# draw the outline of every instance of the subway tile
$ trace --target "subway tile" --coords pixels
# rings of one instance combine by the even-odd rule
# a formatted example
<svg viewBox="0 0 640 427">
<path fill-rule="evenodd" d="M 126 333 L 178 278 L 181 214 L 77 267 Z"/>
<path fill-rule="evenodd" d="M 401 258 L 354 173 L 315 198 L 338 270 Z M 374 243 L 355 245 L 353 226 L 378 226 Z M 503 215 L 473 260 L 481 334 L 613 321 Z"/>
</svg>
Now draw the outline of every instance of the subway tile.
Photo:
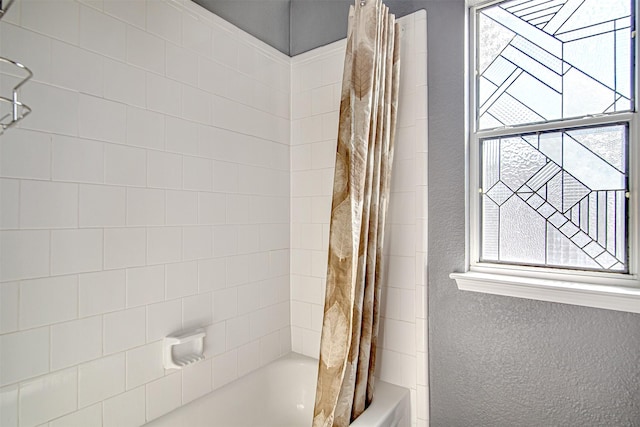
<svg viewBox="0 0 640 427">
<path fill-rule="evenodd" d="M 315 331 L 306 330 L 302 329 L 302 354 L 303 354 L 309 357 L 318 358 L 320 351 L 320 333 Z"/>
<path fill-rule="evenodd" d="M 185 118 L 205 125 L 210 123 L 212 103 L 210 94 L 197 88 L 183 84 L 182 86 L 182 97 L 181 116 Z"/>
<path fill-rule="evenodd" d="M 217 27 L 213 29 L 213 51 L 212 49 L 213 57 L 217 61 L 231 68 L 237 68 L 238 56 L 238 42 L 236 37 L 225 29 Z"/>
<path fill-rule="evenodd" d="M 126 221 L 126 189 L 122 187 L 95 185 L 80 185 L 79 192 L 79 227 L 113 227 L 124 226 Z"/>
<path fill-rule="evenodd" d="M 60 322 L 77 318 L 78 292 L 78 276 L 61 276 L 22 281 L 20 285 L 20 328 L 25 329 Z"/>
<path fill-rule="evenodd" d="M 260 283 L 250 283 L 252 284 L 243 285 L 237 287 L 238 301 L 238 315 L 246 314 L 254 312 L 260 308 Z"/>
<path fill-rule="evenodd" d="M 102 427 L 102 403 L 98 403 L 54 420 L 49 423 L 49 427 Z"/>
<path fill-rule="evenodd" d="M 125 353 L 120 353 L 115 355 L 104 357 L 88 363 L 78 366 L 78 406 L 82 408 L 97 402 L 99 402 L 125 391 Z"/>
<path fill-rule="evenodd" d="M 180 261 L 182 258 L 182 231 L 180 227 L 151 227 L 147 229 L 147 264 L 154 265 Z"/>
<path fill-rule="evenodd" d="M 388 241 L 387 248 L 388 254 L 394 256 L 411 257 L 415 255 L 416 244 L 415 225 L 391 224 L 386 228 L 387 232 L 386 240 Z M 415 271 L 415 266 L 410 271 Z"/>
<path fill-rule="evenodd" d="M 21 22 L 23 26 L 30 29 L 53 38 L 60 39 L 72 44 L 77 44 L 79 36 L 78 32 L 79 7 L 77 3 L 71 0 L 60 0 L 54 3 L 42 0 L 25 0 L 22 5 L 21 16 Z"/>
<path fill-rule="evenodd" d="M 385 261 L 387 268 L 388 286 L 397 288 L 412 289 L 415 287 L 416 278 L 415 277 L 415 268 L 414 264 L 415 260 L 414 256 L 392 256 L 394 255 L 385 257 Z"/>
<path fill-rule="evenodd" d="M 237 249 L 239 254 L 247 254 L 257 252 L 259 249 L 259 225 L 255 224 L 256 225 L 239 225 L 237 228 Z"/>
<path fill-rule="evenodd" d="M 291 324 L 301 328 L 311 329 L 311 304 L 303 302 L 297 301 L 291 301 Z"/>
<path fill-rule="evenodd" d="M 382 339 L 382 344 L 383 348 L 401 353 L 410 355 L 415 354 L 416 348 L 416 328 L 414 323 L 399 321 L 386 318 Z"/>
<path fill-rule="evenodd" d="M 185 190 L 212 191 L 213 171 L 212 160 L 194 157 L 186 156 L 183 159 L 183 187 Z"/>
<path fill-rule="evenodd" d="M 128 390 L 150 382 L 163 376 L 164 375 L 163 358 L 163 350 L 162 341 L 157 341 L 150 344 L 145 345 L 126 352 L 126 387 Z"/>
<path fill-rule="evenodd" d="M 145 226 L 162 225 L 165 223 L 165 195 L 164 190 L 132 188 L 127 188 L 127 226 L 138 226 L 147 225 Z"/>
<path fill-rule="evenodd" d="M 280 290 L 285 284 L 288 291 L 289 286 L 288 277 L 286 281 L 282 279 L 277 278 L 275 279 L 269 279 L 259 282 L 260 288 L 260 307 L 262 308 L 279 303 L 284 299 L 280 297 Z M 287 293 L 285 300 L 289 301 L 288 292 Z"/>
<path fill-rule="evenodd" d="M 259 233 L 260 235 L 260 250 L 274 250 L 289 248 L 289 224 L 261 224 Z M 314 234 L 313 238 L 317 240 L 311 240 L 312 243 L 317 242 L 310 247 L 312 249 L 320 249 L 321 245 L 321 236 L 319 242 Z"/>
<path fill-rule="evenodd" d="M 260 366 L 263 366 L 277 359 L 281 355 L 280 346 L 280 332 L 276 332 L 263 337 L 259 340 L 259 344 Z"/>
<path fill-rule="evenodd" d="M 176 372 L 150 383 L 146 384 L 146 419 L 149 421 L 159 417 L 171 411 L 181 405 L 182 401 L 181 393 L 182 387 L 182 379 L 181 372 Z"/>
<path fill-rule="evenodd" d="M 322 331 L 323 318 L 324 314 L 324 305 L 311 304 L 311 329 L 318 332 Z"/>
<path fill-rule="evenodd" d="M 146 230 L 143 228 L 114 228 L 104 230 L 104 255 L 105 253 L 104 266 L 105 269 L 110 269 L 141 266 L 145 264 L 146 260 Z"/>
<path fill-rule="evenodd" d="M 191 260 L 207 258 L 211 257 L 213 245 L 212 238 L 212 231 L 211 227 L 203 226 L 196 226 L 194 227 L 183 227 L 182 232 L 182 248 L 183 260 Z"/>
<path fill-rule="evenodd" d="M 292 275 L 291 278 L 291 296 L 292 300 L 317 304 L 322 304 L 322 282 L 320 278 Z"/>
<path fill-rule="evenodd" d="M 103 10 L 103 6 L 104 0 L 78 0 L 80 4 L 84 4 L 97 10 L 101 11 Z"/>
<path fill-rule="evenodd" d="M 198 287 L 199 293 L 207 292 L 213 290 L 225 289 L 226 285 L 226 263 L 224 258 L 214 258 L 212 259 L 207 259 L 198 261 Z"/>
<path fill-rule="evenodd" d="M 153 151 L 148 151 L 148 183 L 149 187 L 161 188 L 178 189 L 182 189 L 182 156 L 176 154 Z"/>
<path fill-rule="evenodd" d="M 151 342 L 162 339 L 167 336 L 181 331 L 182 327 L 182 306 L 180 298 L 175 300 L 154 304 L 147 306 L 147 342 Z"/>
<path fill-rule="evenodd" d="M 164 300 L 165 287 L 164 266 L 160 265 L 155 266 L 126 269 L 126 304 L 128 308 L 137 306 L 150 304 Z"/>
<path fill-rule="evenodd" d="M 311 151 L 312 145 L 310 144 L 306 144 L 302 145 L 296 145 L 291 147 L 291 171 L 303 171 L 311 169 L 312 161 Z"/>
<path fill-rule="evenodd" d="M 48 327 L 44 327 L 21 332 L 7 334 L 0 336 L 0 386 L 18 382 L 35 376 L 44 374 L 49 371 L 49 363 L 50 335 Z"/>
<path fill-rule="evenodd" d="M 182 299 L 183 309 L 183 329 L 186 330 L 205 327 L 212 323 L 212 293 L 207 293 L 190 296 Z"/>
<path fill-rule="evenodd" d="M 170 43 L 166 43 L 166 61 L 165 65 L 167 78 L 168 77 L 193 86 L 197 86 L 198 80 L 198 56 L 188 50 Z"/>
<path fill-rule="evenodd" d="M 126 59 L 128 63 L 149 71 L 160 74 L 164 74 L 165 70 L 165 42 L 161 39 L 155 36 L 133 26 L 127 26 L 126 31 Z M 152 8 L 159 4 L 165 4 L 160 2 L 147 2 L 147 24 L 149 24 L 151 17 L 149 8 Z M 173 25 L 168 26 L 173 28 Z"/>
<path fill-rule="evenodd" d="M 52 179 L 58 181 L 68 181 L 79 182 L 102 183 L 104 180 L 104 147 L 102 143 L 94 141 L 83 139 L 54 135 L 52 143 Z"/>
<path fill-rule="evenodd" d="M 44 376 L 25 383 L 21 384 L 20 388 L 19 417 L 21 425 L 30 426 L 37 425 L 71 412 L 77 410 L 78 392 L 78 372 L 76 367 Z"/>
<path fill-rule="evenodd" d="M 198 125 L 192 122 L 179 118 L 167 117 L 165 130 L 166 136 L 166 151 L 191 155 L 198 155 L 199 151 L 198 142 Z"/>
<path fill-rule="evenodd" d="M 122 62 L 105 58 L 104 61 L 104 96 L 109 99 L 127 104 L 126 108 L 129 109 L 133 106 L 141 107 L 145 107 L 146 97 L 146 74 L 143 70 Z"/>
<path fill-rule="evenodd" d="M 249 197 L 244 195 L 227 195 L 226 200 L 227 215 L 226 222 L 228 224 L 244 224 L 249 223 Z"/>
<path fill-rule="evenodd" d="M 80 33 L 79 40 L 82 47 L 119 60 L 124 60 L 125 54 L 126 24 L 120 21 L 89 7 L 80 5 Z"/>
<path fill-rule="evenodd" d="M 49 274 L 50 254 L 49 250 L 50 244 L 50 231 L 17 230 L 15 231 L 0 231 L 0 251 L 3 255 L 0 258 L 0 281 L 4 281 L 45 276 Z"/>
<path fill-rule="evenodd" d="M 102 318 L 97 316 L 51 326 L 51 369 L 56 370 L 68 367 L 100 357 L 102 353 Z"/>
<path fill-rule="evenodd" d="M 224 224 L 226 221 L 226 199 L 225 195 L 217 193 L 210 193 L 200 192 L 198 195 L 198 224 Z"/>
<path fill-rule="evenodd" d="M 11 58 L 27 65 L 34 74 L 34 80 L 41 81 L 49 81 L 51 70 L 51 39 L 45 36 L 15 25 L 3 25 L 0 29 L 0 46 L 4 57 Z M 6 65 L 2 70 L 7 70 Z M 3 79 L 8 75 L 3 74 Z"/>
<path fill-rule="evenodd" d="M 242 284 L 247 283 L 249 279 L 249 257 L 246 255 L 239 255 L 235 256 L 231 256 L 227 258 L 227 271 L 226 280 L 227 286 L 236 286 Z"/>
<path fill-rule="evenodd" d="M 147 3 L 147 14 L 146 27 L 147 31 L 164 39 L 179 44 L 182 40 L 182 20 L 181 18 L 182 12 L 170 3 L 166 2 L 151 1 Z"/>
<path fill-rule="evenodd" d="M 6 230 L 9 229 L 19 229 L 19 181 L 11 179 L 0 179 L 0 229 Z"/>
<path fill-rule="evenodd" d="M 238 367 L 237 363 L 238 359 L 237 354 L 237 350 L 234 349 L 213 358 L 213 388 L 216 389 L 221 387 L 235 380 L 238 376 Z"/>
<path fill-rule="evenodd" d="M 104 12 L 137 27 L 144 28 L 146 19 L 146 0 L 104 0 Z"/>
<path fill-rule="evenodd" d="M 18 128 L 12 128 L 12 132 L 7 132 L 2 135 L 2 144 L 0 144 L 0 174 L 4 177 L 9 177 L 33 179 L 49 179 L 51 175 L 51 136 L 45 133 L 28 131 Z"/>
<path fill-rule="evenodd" d="M 247 374 L 252 371 L 256 370 L 260 365 L 260 346 L 259 341 L 254 341 L 249 343 L 238 348 L 238 376 L 243 376 Z"/>
<path fill-rule="evenodd" d="M 233 318 L 237 315 L 237 308 L 238 304 L 237 299 L 237 289 L 233 288 L 215 291 L 213 297 L 213 321 L 216 322 Z"/>
<path fill-rule="evenodd" d="M 130 106 L 127 106 L 127 114 L 126 143 L 129 145 L 160 150 L 164 149 L 164 136 L 165 119 L 162 114 Z"/>
<path fill-rule="evenodd" d="M 79 99 L 80 95 L 76 92 L 56 87 L 38 83 L 36 80 L 26 85 L 22 88 L 22 98 L 29 101 L 28 105 L 38 106 L 38 112 L 29 116 L 29 120 L 25 120 L 21 125 L 27 129 L 39 130 L 44 132 L 75 136 L 78 135 Z"/>
<path fill-rule="evenodd" d="M 77 184 L 37 181 L 22 181 L 20 195 L 20 228 L 51 228 L 78 227 L 78 188 Z"/>
<path fill-rule="evenodd" d="M 86 138 L 119 143 L 124 143 L 126 136 L 126 106 L 122 104 L 88 95 L 79 94 L 79 113 L 78 117 L 79 135 Z"/>
<path fill-rule="evenodd" d="M 206 336 L 204 339 L 204 351 L 205 357 L 217 356 L 224 353 L 226 345 L 226 333 L 225 322 L 223 321 L 208 326 L 205 330 Z"/>
<path fill-rule="evenodd" d="M 103 427 L 137 427 L 145 423 L 145 387 L 142 386 L 103 401 Z"/>
<path fill-rule="evenodd" d="M 182 43 L 183 47 L 193 50 L 204 56 L 211 56 L 212 50 L 212 35 L 211 28 L 194 17 L 187 13 L 182 13 Z"/>
<path fill-rule="evenodd" d="M 212 390 L 212 359 L 207 359 L 187 367 L 182 371 L 183 377 L 182 402 L 185 404 L 194 400 L 208 393 Z"/>
<path fill-rule="evenodd" d="M 53 230 L 51 233 L 51 274 L 58 275 L 101 270 L 103 263 L 103 231 L 99 229 L 78 229 L 76 230 Z"/>
<path fill-rule="evenodd" d="M 17 282 L 0 283 L 0 334 L 3 334 L 16 331 L 18 327 L 19 297 L 19 283 Z"/>
<path fill-rule="evenodd" d="M 141 307 L 117 312 L 104 315 L 104 353 L 108 354 L 129 349 L 145 343 L 146 316 L 145 315 L 145 307 Z"/>
<path fill-rule="evenodd" d="M 333 96 L 333 87 L 329 85 L 316 88 L 311 90 L 311 109 L 312 115 L 327 113 L 334 110 L 339 106 L 334 103 Z"/>
<path fill-rule="evenodd" d="M 112 270 L 93 273 L 83 274 L 79 276 L 79 316 L 83 317 L 112 312 L 124 309 L 125 305 L 125 270 Z"/>
<path fill-rule="evenodd" d="M 174 264 L 168 264 L 166 267 L 166 298 L 170 299 L 192 295 L 196 294 L 198 290 L 198 278 L 197 262 L 193 261 L 189 262 L 186 262 Z"/>
<path fill-rule="evenodd" d="M 246 316 L 235 317 L 226 321 L 226 345 L 227 349 L 237 348 L 238 347 L 248 343 L 250 340 L 250 318 L 247 314 Z"/>
<path fill-rule="evenodd" d="M 147 73 L 146 90 L 146 104 L 148 109 L 177 117 L 180 113 L 181 88 L 180 83 L 151 73 Z"/>
<path fill-rule="evenodd" d="M 189 191 L 174 191 L 166 190 L 166 207 L 165 216 L 167 225 L 181 225 L 198 224 L 198 193 Z"/>
<path fill-rule="evenodd" d="M 102 61 L 103 57 L 92 52 L 56 40 L 52 40 L 51 45 L 51 82 L 55 85 L 80 92 L 98 96 L 102 96 L 103 92 L 103 83 L 104 74 Z"/>
<path fill-rule="evenodd" d="M 213 161 L 213 191 L 219 191 L 225 193 L 234 193 L 238 191 L 238 185 L 239 181 L 238 174 L 238 165 L 234 163 L 230 163 L 217 161 Z"/>
<path fill-rule="evenodd" d="M 133 186 L 145 186 L 146 182 L 146 152 L 142 149 L 112 144 L 105 144 L 105 183 L 110 184 Z"/>
<path fill-rule="evenodd" d="M 214 243 L 213 246 L 214 256 L 222 256 L 235 255 L 237 252 L 237 227 L 232 225 L 226 225 L 222 226 L 213 226 Z"/>
</svg>

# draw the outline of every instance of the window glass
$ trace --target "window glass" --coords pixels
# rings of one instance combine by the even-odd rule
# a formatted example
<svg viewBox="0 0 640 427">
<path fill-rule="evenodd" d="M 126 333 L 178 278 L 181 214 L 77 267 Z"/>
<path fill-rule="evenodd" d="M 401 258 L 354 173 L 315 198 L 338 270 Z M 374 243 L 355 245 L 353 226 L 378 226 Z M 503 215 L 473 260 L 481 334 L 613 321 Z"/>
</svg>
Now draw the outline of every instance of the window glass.
<svg viewBox="0 0 640 427">
<path fill-rule="evenodd" d="M 625 123 L 602 126 L 514 135 L 480 140 L 482 162 L 481 179 L 481 261 L 622 272 L 627 272 L 627 163 L 628 127 Z"/>
<path fill-rule="evenodd" d="M 632 98 L 633 89 L 632 74 L 632 29 L 633 25 L 632 2 L 628 0 L 513 0 L 477 10 L 477 82 L 476 117 L 478 130 L 543 122 L 600 114 L 630 111 L 634 108 Z"/>
</svg>

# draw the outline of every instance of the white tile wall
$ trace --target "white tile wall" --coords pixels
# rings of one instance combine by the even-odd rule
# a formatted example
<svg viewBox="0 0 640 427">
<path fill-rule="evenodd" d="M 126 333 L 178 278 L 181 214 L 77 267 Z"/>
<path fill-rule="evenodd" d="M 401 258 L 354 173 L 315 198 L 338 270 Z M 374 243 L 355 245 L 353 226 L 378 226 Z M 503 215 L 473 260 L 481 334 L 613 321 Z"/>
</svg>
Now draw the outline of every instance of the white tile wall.
<svg viewBox="0 0 640 427">
<path fill-rule="evenodd" d="M 418 73 L 426 64 L 426 49 L 421 41 L 426 39 L 426 14 L 420 12 L 400 19 L 403 28 L 402 47 L 402 72 L 400 87 L 399 128 L 397 133 L 394 166 L 385 242 L 385 260 L 381 325 L 378 353 L 377 376 L 383 380 L 410 388 L 412 396 L 412 425 L 427 424 L 426 373 L 426 322 L 424 281 L 426 248 L 419 236 L 426 221 L 426 173 L 418 165 L 426 151 L 426 110 L 406 106 L 412 104 L 426 105 L 427 86 L 425 73 Z M 331 199 L 340 89 L 345 45 L 343 41 L 301 55 L 292 59 L 291 216 L 291 322 L 293 351 L 317 357 L 322 321 Z"/>
<path fill-rule="evenodd" d="M 341 43 L 289 59 L 187 0 L 59 0 L 55 8 L 43 0 L 20 0 L 0 25 L 0 53 L 24 62 L 35 71 L 35 79 L 22 91 L 35 113 L 0 138 L 0 387 L 2 425 L 69 425 L 138 426 L 231 381 L 291 350 L 316 356 L 319 349 L 339 89 L 343 55 Z M 426 154 L 426 55 L 424 43 L 417 43 L 427 22 L 423 14 L 403 18 L 405 56 L 416 59 L 406 64 L 388 230 L 387 277 L 379 353 L 379 377 L 412 389 L 413 423 L 426 424 L 427 410 L 424 242 L 417 238 L 426 220 L 425 173 L 419 162 Z M 206 361 L 179 372 L 165 372 L 161 364 L 161 338 L 189 327 L 206 327 Z"/>
<path fill-rule="evenodd" d="M 36 76 L 22 92 L 34 114 L 0 137 L 0 424 L 10 426 L 138 426 L 290 351 L 289 300 L 289 59 L 189 1 L 99 0 L 19 0 L 0 24 L 0 54 L 28 64 Z M 196 326 L 208 329 L 206 360 L 181 372 L 168 372 L 162 367 L 161 338 Z M 240 185 L 240 170 L 253 170 L 251 185 Z M 241 48 L 243 59 L 260 58 L 250 67 L 238 61 Z"/>
</svg>

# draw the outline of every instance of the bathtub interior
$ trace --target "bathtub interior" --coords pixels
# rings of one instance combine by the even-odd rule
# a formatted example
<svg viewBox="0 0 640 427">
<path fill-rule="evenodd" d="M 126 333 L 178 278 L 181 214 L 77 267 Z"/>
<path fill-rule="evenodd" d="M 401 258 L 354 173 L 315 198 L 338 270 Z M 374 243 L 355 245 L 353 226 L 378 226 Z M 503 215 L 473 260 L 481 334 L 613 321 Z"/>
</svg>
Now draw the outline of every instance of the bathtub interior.
<svg viewBox="0 0 640 427">
<path fill-rule="evenodd" d="M 150 427 L 303 427 L 311 426 L 314 401 L 318 361 L 312 358 L 294 353 L 289 354 L 254 372 L 171 412 L 147 424 Z M 410 423 L 410 398 L 408 389 L 380 381 L 376 381 L 376 395 L 370 407 L 350 425 L 357 427 L 408 427 Z"/>
</svg>

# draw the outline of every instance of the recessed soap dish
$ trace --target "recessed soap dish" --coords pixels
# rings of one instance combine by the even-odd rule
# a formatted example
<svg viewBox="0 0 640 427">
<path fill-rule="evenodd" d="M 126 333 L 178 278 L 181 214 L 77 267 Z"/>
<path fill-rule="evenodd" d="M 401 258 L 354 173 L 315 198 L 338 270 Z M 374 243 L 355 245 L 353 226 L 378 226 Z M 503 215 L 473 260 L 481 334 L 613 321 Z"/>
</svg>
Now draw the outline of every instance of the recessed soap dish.
<svg viewBox="0 0 640 427">
<path fill-rule="evenodd" d="M 191 331 L 178 335 L 165 337 L 163 344 L 163 361 L 165 369 L 180 369 L 204 359 L 204 338 L 207 334 L 201 329 Z"/>
</svg>

